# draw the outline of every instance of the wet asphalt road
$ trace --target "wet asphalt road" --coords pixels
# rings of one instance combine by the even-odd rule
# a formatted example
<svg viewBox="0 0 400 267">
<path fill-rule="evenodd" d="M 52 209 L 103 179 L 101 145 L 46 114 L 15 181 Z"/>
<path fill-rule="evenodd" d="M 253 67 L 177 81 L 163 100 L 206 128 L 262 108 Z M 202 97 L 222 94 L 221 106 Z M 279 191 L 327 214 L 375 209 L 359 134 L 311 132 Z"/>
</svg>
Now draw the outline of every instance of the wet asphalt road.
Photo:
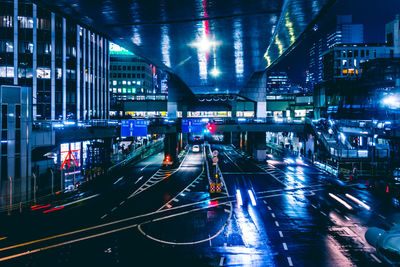
<svg viewBox="0 0 400 267">
<path fill-rule="evenodd" d="M 368 227 L 375 226 L 387 229 L 400 221 L 400 212 L 394 207 L 391 199 L 378 198 L 361 186 L 332 186 L 329 175 L 313 167 L 300 164 L 286 165 L 281 158 L 273 158 L 263 163 L 255 163 L 229 146 L 213 145 L 212 149 L 219 149 L 219 162 L 226 186 L 222 194 L 210 196 L 207 192 L 206 173 L 203 168 L 203 153 L 190 152 L 184 157 L 181 166 L 171 170 L 160 170 L 162 155 L 156 155 L 126 170 L 127 176 L 111 186 L 110 194 L 93 198 L 88 203 L 54 212 L 51 216 L 34 218 L 34 229 L 23 223 L 19 226 L 20 232 L 13 227 L 1 234 L 8 237 L 0 242 L 0 257 L 6 257 L 40 249 L 0 263 L 12 266 L 194 266 L 385 266 L 376 256 L 375 250 L 366 243 L 364 234 Z M 94 226 L 88 230 L 15 248 L 8 247 L 24 242 Z M 370 209 L 360 206 L 347 196 L 362 200 Z M 243 204 L 237 203 L 239 191 Z M 344 200 L 348 207 L 339 202 L 337 198 Z M 255 198 L 254 203 L 250 196 L 251 192 Z"/>
</svg>

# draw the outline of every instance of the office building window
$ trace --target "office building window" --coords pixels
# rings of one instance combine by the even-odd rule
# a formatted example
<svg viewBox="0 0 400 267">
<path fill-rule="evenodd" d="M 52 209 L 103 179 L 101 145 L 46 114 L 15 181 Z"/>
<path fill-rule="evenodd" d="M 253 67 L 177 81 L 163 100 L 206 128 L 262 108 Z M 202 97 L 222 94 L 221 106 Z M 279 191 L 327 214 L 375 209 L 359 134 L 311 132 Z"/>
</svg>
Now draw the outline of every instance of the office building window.
<svg viewBox="0 0 400 267">
<path fill-rule="evenodd" d="M 0 27 L 5 27 L 9 28 L 13 27 L 13 16 L 0 16 Z"/>
<path fill-rule="evenodd" d="M 2 127 L 3 131 L 5 129 L 7 129 L 8 125 L 7 127 L 8 121 L 7 107 L 8 106 L 3 104 L 2 107 Z"/>
</svg>

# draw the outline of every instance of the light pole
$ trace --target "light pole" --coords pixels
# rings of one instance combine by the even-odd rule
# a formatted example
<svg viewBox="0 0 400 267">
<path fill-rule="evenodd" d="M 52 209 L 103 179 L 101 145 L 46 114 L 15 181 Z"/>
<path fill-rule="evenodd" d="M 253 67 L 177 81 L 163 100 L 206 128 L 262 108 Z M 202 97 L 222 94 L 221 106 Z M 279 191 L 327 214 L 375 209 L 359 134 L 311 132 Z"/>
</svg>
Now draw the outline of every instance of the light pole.
<svg viewBox="0 0 400 267">
<path fill-rule="evenodd" d="M 9 210 L 8 215 L 10 215 L 12 210 L 12 179 L 10 175 L 9 180 Z"/>
<path fill-rule="evenodd" d="M 54 174 L 53 169 L 50 168 L 51 176 L 51 192 L 53 196 L 54 193 Z"/>
<path fill-rule="evenodd" d="M 35 173 L 31 174 L 33 175 L 34 183 L 34 203 L 36 203 L 36 174 Z"/>
</svg>

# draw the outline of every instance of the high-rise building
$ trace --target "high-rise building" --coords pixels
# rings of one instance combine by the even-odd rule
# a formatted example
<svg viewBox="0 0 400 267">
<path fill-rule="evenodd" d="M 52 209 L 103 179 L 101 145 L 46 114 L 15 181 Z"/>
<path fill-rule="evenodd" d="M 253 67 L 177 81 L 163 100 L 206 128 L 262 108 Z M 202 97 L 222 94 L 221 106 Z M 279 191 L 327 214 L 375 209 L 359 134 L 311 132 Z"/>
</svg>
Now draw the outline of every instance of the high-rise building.
<svg viewBox="0 0 400 267">
<path fill-rule="evenodd" d="M 329 80 L 339 78 L 356 78 L 360 76 L 362 71 L 360 64 L 373 59 L 399 57 L 400 55 L 400 15 L 397 15 L 394 20 L 386 24 L 385 29 L 385 36 L 386 40 L 385 44 L 366 44 L 358 42 L 352 43 L 344 42 L 340 44 L 338 43 L 331 47 L 328 51 L 324 53 L 324 59 L 323 63 L 324 67 L 324 80 Z M 351 41 L 349 39 L 345 41 Z"/>
<path fill-rule="evenodd" d="M 0 85 L 1 97 L 0 101 L 2 114 L 1 119 L 1 150 L 0 171 L 1 175 L 0 184 L 0 206 L 9 200 L 5 196 L 12 196 L 9 203 L 16 201 L 24 201 L 32 198 L 33 179 L 34 167 L 32 161 L 34 148 L 47 146 L 56 147 L 54 126 L 61 123 L 73 124 L 77 121 L 97 119 L 108 119 L 110 102 L 108 86 L 109 53 L 108 40 L 103 36 L 93 31 L 43 7 L 29 0 L 16 0 L 12 1 L 0 0 Z M 39 125 L 48 125 L 49 138 L 36 138 L 38 130 L 31 130 L 42 127 Z M 41 169 L 38 173 L 45 170 Z"/>
<path fill-rule="evenodd" d="M 336 29 L 332 33 L 328 34 L 327 39 L 327 47 L 330 48 L 338 44 L 359 44 L 364 43 L 364 24 L 352 24 L 352 15 L 338 15 L 337 18 Z"/>
<path fill-rule="evenodd" d="M 288 93 L 290 88 L 290 84 L 288 76 L 286 72 L 269 72 L 267 75 L 267 94 L 270 93 Z"/>
<path fill-rule="evenodd" d="M 306 80 L 306 84 L 312 87 L 316 84 L 322 82 L 324 79 L 324 55 L 328 49 L 341 44 L 362 44 L 364 41 L 364 26 L 361 24 L 352 24 L 352 15 L 339 15 L 337 17 L 336 24 L 333 30 L 332 29 L 328 35 L 323 34 L 317 41 L 315 41 L 312 45 L 309 52 L 309 67 L 307 71 Z"/>
<path fill-rule="evenodd" d="M 162 101 L 166 102 L 167 98 L 166 94 L 162 92 L 162 85 L 157 78 L 161 74 L 156 67 L 140 57 L 135 55 L 127 50 L 113 43 L 110 43 L 110 92 L 112 96 L 110 113 L 112 117 L 141 117 L 166 116 L 166 107 L 155 108 L 154 110 L 148 110 L 147 106 L 139 104 L 138 101 L 144 102 L 149 101 Z"/>
<path fill-rule="evenodd" d="M 372 59 L 388 57 L 393 53 L 393 47 L 382 44 L 338 44 L 327 51 L 323 56 L 324 75 L 322 79 L 329 80 L 339 78 L 348 78 L 352 79 L 360 76 L 362 72 L 360 64 Z"/>
<path fill-rule="evenodd" d="M 398 14 L 393 21 L 390 22 L 386 24 L 385 29 L 385 40 L 387 44 L 387 45 L 395 47 L 394 48 L 394 52 L 395 56 L 400 57 L 400 14 Z"/>
<path fill-rule="evenodd" d="M 108 115 L 108 104 L 109 100 L 108 89 L 108 42 L 106 38 L 59 15 L 43 8 L 27 0 L 17 0 L 13 1 L 0 1 L 0 7 L 3 11 L 0 17 L 0 30 L 3 34 L 0 43 L 0 84 L 26 86 L 32 87 L 32 106 L 33 120 L 85 120 L 93 118 L 100 119 L 106 119 Z"/>
</svg>

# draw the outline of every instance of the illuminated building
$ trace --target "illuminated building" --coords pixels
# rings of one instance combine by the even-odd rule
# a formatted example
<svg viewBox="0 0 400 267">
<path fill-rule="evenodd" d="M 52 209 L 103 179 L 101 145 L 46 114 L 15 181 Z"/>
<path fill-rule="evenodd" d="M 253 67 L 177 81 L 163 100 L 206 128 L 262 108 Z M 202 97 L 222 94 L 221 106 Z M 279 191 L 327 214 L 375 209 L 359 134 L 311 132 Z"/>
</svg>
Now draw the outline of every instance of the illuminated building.
<svg viewBox="0 0 400 267">
<path fill-rule="evenodd" d="M 110 81 L 111 107 L 110 113 L 112 117 L 149 117 L 166 116 L 167 107 L 166 105 L 167 95 L 161 93 L 161 84 L 158 83 L 158 76 L 163 75 L 153 65 L 116 44 L 110 43 Z M 151 107 L 145 104 L 148 101 L 155 101 L 159 102 L 158 108 L 156 102 L 152 103 Z"/>
</svg>

